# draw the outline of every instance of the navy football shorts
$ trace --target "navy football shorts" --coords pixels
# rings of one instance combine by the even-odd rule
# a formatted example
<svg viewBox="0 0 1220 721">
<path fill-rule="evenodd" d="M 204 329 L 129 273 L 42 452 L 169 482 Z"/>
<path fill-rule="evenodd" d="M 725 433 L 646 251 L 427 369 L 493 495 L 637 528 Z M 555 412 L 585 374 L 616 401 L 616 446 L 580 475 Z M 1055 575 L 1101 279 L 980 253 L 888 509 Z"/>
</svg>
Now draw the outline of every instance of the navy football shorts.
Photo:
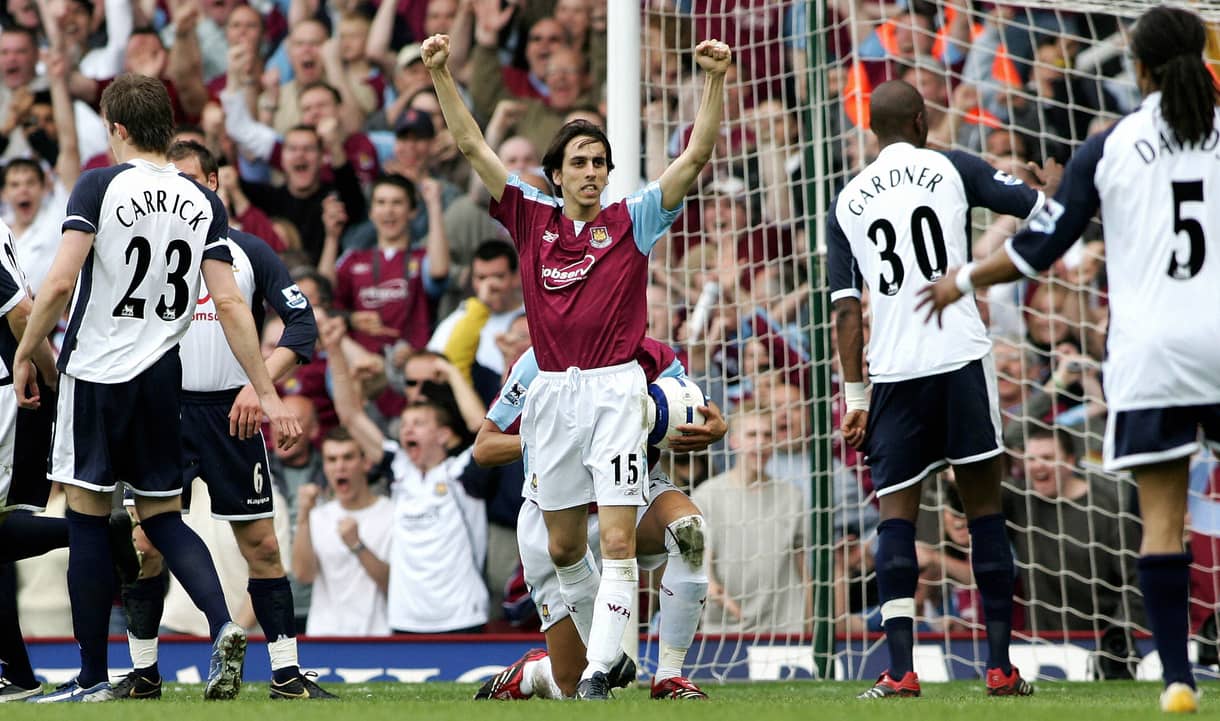
<svg viewBox="0 0 1220 721">
<path fill-rule="evenodd" d="M 111 384 L 88 382 L 65 374 L 61 375 L 52 450 L 50 479 L 95 491 L 109 492 L 115 489 L 119 481 L 125 482 L 136 496 L 171 497 L 181 495 L 182 485 L 179 393 L 181 385 L 181 363 L 176 346 L 167 352 L 150 367 L 129 381 Z"/>
<path fill-rule="evenodd" d="M 899 382 L 873 384 L 864 449 L 878 495 L 886 495 L 917 484 L 930 473 L 950 464 L 961 465 L 980 461 L 999 455 L 1003 450 L 993 361 L 990 354 L 953 371 Z"/>
<path fill-rule="evenodd" d="M 1115 471 L 1189 457 L 1200 450 L 1199 436 L 1201 428 L 1205 442 L 1214 451 L 1220 451 L 1220 404 L 1153 408 L 1111 412 L 1108 418 L 1104 443 L 1104 466 L 1107 471 Z"/>
<path fill-rule="evenodd" d="M 184 508 L 189 508 L 191 483 L 197 476 L 207 484 L 212 516 L 218 520 L 241 521 L 273 517 L 272 480 L 269 469 L 267 451 L 261 431 L 245 441 L 229 434 L 229 413 L 238 390 L 215 392 L 182 391 L 182 429 Z"/>
</svg>

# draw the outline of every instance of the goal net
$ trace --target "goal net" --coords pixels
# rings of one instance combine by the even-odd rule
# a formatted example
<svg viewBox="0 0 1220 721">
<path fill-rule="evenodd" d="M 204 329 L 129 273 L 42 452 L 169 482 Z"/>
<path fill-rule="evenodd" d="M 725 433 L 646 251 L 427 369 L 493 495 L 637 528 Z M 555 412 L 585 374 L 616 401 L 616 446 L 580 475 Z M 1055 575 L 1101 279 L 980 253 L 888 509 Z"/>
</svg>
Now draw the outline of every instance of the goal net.
<svg viewBox="0 0 1220 721">
<path fill-rule="evenodd" d="M 708 517 L 711 588 L 699 638 L 688 656 L 695 677 L 707 679 L 875 678 L 886 666 L 872 561 L 878 513 L 868 467 L 836 434 L 842 406 L 824 267 L 824 217 L 833 194 L 877 154 L 876 140 L 868 131 L 868 92 L 880 82 L 899 77 L 918 87 L 927 101 L 931 146 L 975 152 L 1003 172 L 1033 183 L 1029 163 L 1066 162 L 1076 147 L 1140 103 L 1127 48 L 1127 31 L 1150 2 L 972 2 L 968 0 L 904 0 L 860 3 L 848 0 L 651 0 L 641 5 L 643 174 L 654 179 L 686 143 L 703 86 L 689 49 L 711 36 L 730 42 L 737 61 L 727 80 L 724 132 L 715 154 L 669 237 L 654 251 L 649 332 L 674 344 L 691 373 L 730 419 L 730 441 L 702 454 L 662 459 L 672 478 L 693 495 Z M 1007 455 L 1004 502 L 1018 569 L 1013 660 L 1028 678 L 1159 678 L 1135 579 L 1140 530 L 1131 478 L 1101 473 L 1099 460 L 1106 408 L 1099 381 L 1107 321 L 1106 280 L 1099 222 L 1046 277 L 991 289 L 978 298 L 993 339 Z M 918 532 L 921 568 L 916 669 L 924 681 L 979 678 L 987 655 L 979 600 L 971 588 L 968 532 L 950 473 L 927 479 Z M 1216 664 L 1216 603 L 1220 588 L 1220 473 L 1209 458 L 1197 458 L 1191 467 L 1192 651 L 1204 667 Z M 974 256 L 987 255 L 1015 231 L 1019 221 L 975 210 L 972 221 Z M 650 673 L 658 652 L 659 572 L 641 599 L 644 671 Z M 1190 3 L 1210 21 L 1220 21 L 1220 2 Z"/>
</svg>

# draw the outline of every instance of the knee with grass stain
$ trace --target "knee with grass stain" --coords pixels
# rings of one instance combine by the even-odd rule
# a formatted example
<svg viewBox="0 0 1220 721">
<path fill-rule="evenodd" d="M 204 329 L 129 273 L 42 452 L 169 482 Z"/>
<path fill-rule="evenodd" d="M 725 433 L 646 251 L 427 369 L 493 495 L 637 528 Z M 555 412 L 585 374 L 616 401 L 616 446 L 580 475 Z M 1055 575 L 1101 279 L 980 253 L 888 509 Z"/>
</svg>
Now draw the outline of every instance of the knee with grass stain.
<svg viewBox="0 0 1220 721">
<path fill-rule="evenodd" d="M 668 524 L 666 531 L 666 546 L 669 553 L 679 555 L 693 569 L 698 569 L 702 567 L 704 559 L 705 543 L 705 519 L 699 515 L 690 515 L 678 519 Z"/>
</svg>

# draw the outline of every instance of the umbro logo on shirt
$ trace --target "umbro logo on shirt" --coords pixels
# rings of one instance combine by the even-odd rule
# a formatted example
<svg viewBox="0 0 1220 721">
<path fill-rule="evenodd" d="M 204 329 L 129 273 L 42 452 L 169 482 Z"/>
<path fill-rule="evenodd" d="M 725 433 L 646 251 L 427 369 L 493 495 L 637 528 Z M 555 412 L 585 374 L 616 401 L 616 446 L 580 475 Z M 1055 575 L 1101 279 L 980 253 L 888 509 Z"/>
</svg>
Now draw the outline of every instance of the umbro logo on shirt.
<svg viewBox="0 0 1220 721">
<path fill-rule="evenodd" d="M 561 268 L 553 268 L 544 265 L 541 272 L 544 288 L 551 290 L 561 290 L 585 279 L 597 259 L 591 254 L 586 254 L 583 259 Z"/>
<path fill-rule="evenodd" d="M 556 241 L 559 237 L 558 233 L 550 230 L 546 230 L 543 234 L 543 238 L 544 242 L 552 242 Z"/>
</svg>

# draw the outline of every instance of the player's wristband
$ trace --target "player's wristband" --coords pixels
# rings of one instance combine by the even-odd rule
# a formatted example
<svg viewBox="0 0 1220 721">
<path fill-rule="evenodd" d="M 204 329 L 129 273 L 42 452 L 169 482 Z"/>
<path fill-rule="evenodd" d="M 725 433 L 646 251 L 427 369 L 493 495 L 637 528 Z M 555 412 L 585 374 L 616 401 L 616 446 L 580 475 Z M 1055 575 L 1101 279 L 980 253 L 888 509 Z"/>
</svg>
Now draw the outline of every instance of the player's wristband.
<svg viewBox="0 0 1220 721">
<path fill-rule="evenodd" d="M 354 554 L 358 554 L 366 549 L 366 547 L 363 543 L 358 541 L 355 545 L 348 548 Z"/>
<path fill-rule="evenodd" d="M 844 397 L 847 411 L 867 411 L 869 406 L 869 384 L 865 382 L 844 382 Z"/>
<path fill-rule="evenodd" d="M 963 296 L 971 294 L 974 289 L 974 285 L 971 279 L 971 275 L 975 267 L 975 263 L 971 262 L 962 266 L 957 273 L 955 279 L 955 285 L 959 291 Z"/>
</svg>

